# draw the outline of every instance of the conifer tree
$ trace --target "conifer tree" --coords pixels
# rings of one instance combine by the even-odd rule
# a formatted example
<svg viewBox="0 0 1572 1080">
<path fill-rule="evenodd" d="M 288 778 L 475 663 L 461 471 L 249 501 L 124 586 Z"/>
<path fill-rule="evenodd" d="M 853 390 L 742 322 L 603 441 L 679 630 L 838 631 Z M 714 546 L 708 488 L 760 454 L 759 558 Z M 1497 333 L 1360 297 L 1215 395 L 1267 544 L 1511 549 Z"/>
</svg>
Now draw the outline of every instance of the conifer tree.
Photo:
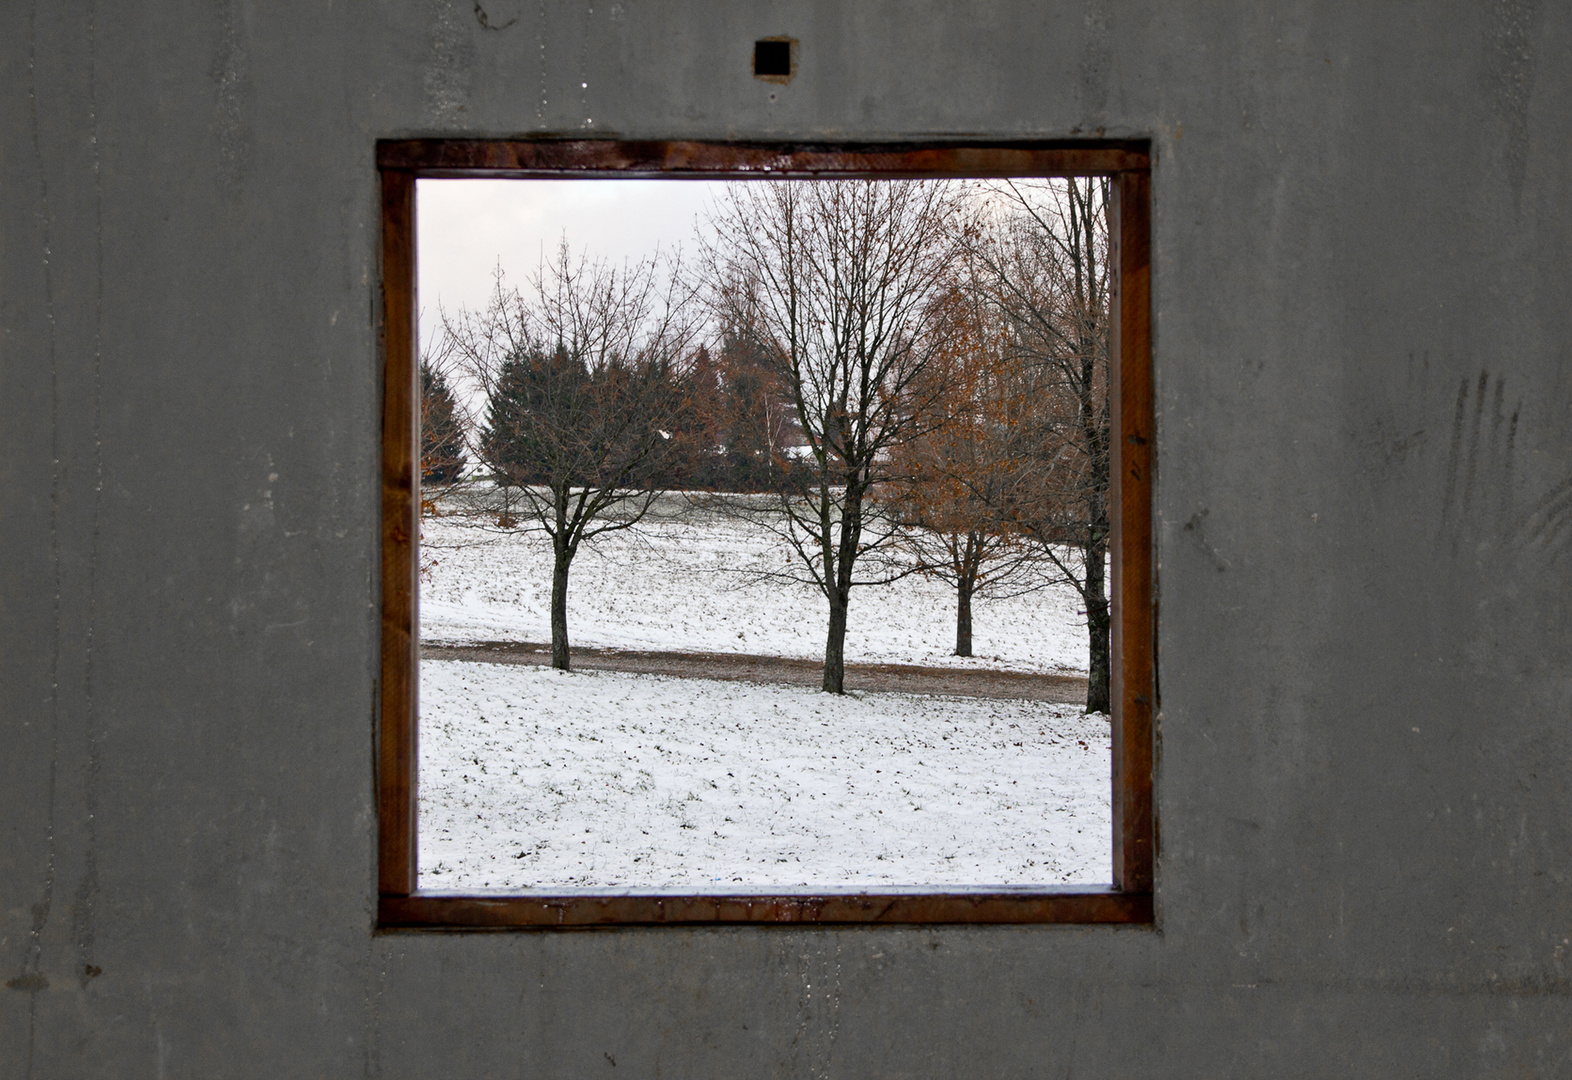
<svg viewBox="0 0 1572 1080">
<path fill-rule="evenodd" d="M 423 485 L 448 485 L 456 482 L 461 476 L 466 462 L 463 425 L 456 410 L 456 402 L 443 374 L 423 359 L 420 367 L 421 383 L 421 479 Z"/>
<path fill-rule="evenodd" d="M 604 533 L 633 527 L 646 515 L 668 481 L 672 434 L 682 415 L 680 364 L 695 330 L 674 269 L 665 282 L 654 259 L 618 268 L 581 256 L 575 259 L 564 243 L 554 259 L 543 262 L 523 290 L 508 290 L 499 274 L 493 300 L 484 312 L 464 312 L 443 322 L 447 344 L 489 396 L 478 450 L 506 495 L 502 524 L 514 525 L 512 504 L 552 541 L 553 574 L 550 617 L 553 667 L 568 670 L 567 596 L 570 566 L 582 543 Z"/>
</svg>

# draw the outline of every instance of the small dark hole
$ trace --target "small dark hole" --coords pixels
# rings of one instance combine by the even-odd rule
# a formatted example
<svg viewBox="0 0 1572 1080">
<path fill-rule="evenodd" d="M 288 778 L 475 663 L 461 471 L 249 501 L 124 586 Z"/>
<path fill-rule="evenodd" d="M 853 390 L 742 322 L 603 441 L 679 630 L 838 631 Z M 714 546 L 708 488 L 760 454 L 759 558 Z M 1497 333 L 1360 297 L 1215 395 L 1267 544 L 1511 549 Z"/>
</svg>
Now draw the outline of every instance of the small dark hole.
<svg viewBox="0 0 1572 1080">
<path fill-rule="evenodd" d="M 754 59 L 754 76 L 790 77 L 791 73 L 791 45 L 790 41 L 768 40 L 761 40 L 755 42 Z"/>
</svg>

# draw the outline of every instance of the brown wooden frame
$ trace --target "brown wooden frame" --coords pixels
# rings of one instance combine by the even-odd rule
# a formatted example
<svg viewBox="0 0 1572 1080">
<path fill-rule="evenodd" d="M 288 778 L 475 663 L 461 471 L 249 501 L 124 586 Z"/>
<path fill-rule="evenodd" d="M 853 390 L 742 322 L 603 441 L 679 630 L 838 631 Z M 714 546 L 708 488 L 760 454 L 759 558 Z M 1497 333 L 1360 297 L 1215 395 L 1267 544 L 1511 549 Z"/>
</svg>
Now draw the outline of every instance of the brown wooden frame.
<svg viewBox="0 0 1572 1080">
<path fill-rule="evenodd" d="M 1150 286 L 1150 160 L 1145 142 L 1103 141 L 796 145 L 678 141 L 558 140 L 403 140 L 377 143 L 382 212 L 381 340 L 384 376 L 382 459 L 382 631 L 378 755 L 378 927 L 466 929 L 727 924 L 1152 923 L 1156 837 L 1153 799 L 1156 593 L 1152 522 L 1154 416 Z M 1109 394 L 1113 398 L 1111 463 L 1113 884 L 970 889 L 701 894 L 643 890 L 564 891 L 550 896 L 444 893 L 418 890 L 416 850 L 417 693 L 418 383 L 416 316 L 415 181 L 419 178 L 766 178 L 1049 177 L 1107 175 L 1114 181 L 1111 245 L 1113 308 Z"/>
</svg>

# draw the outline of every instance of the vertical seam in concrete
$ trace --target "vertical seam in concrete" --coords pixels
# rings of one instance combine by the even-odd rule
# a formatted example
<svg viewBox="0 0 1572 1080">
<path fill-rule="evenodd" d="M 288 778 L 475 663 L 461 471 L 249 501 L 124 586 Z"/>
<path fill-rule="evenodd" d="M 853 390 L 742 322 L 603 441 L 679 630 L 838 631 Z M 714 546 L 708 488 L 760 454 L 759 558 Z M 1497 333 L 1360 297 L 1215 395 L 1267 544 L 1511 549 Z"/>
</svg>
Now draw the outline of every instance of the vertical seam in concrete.
<svg viewBox="0 0 1572 1080">
<path fill-rule="evenodd" d="M 103 472 L 101 400 L 103 337 L 103 198 L 96 93 L 96 1 L 88 7 L 88 54 L 89 134 L 94 187 L 95 239 L 94 320 L 91 417 L 93 440 L 93 487 L 87 592 L 87 615 L 84 640 L 83 687 L 88 756 L 84 786 L 85 820 L 85 861 L 74 917 L 77 941 L 80 984 L 84 991 L 93 975 L 96 895 L 98 886 L 96 867 L 96 790 L 99 768 L 99 743 L 93 686 L 95 669 L 97 565 L 100 551 Z"/>
<path fill-rule="evenodd" d="M 36 1033 L 36 1010 L 39 988 L 43 981 L 41 968 L 42 934 L 50 914 L 55 867 L 55 795 L 59 738 L 59 707 L 58 678 L 61 643 L 61 573 L 59 543 L 60 438 L 59 395 L 50 250 L 50 224 L 48 184 L 41 146 L 41 124 L 38 109 L 36 16 L 37 0 L 29 10 L 28 90 L 33 144 L 37 164 L 44 253 L 43 269 L 50 377 L 51 469 L 50 492 L 50 550 L 54 591 L 53 604 L 54 630 L 50 672 L 51 747 L 47 789 L 46 832 L 48 850 L 42 896 L 33 909 L 33 923 L 22 975 L 29 992 L 28 1048 L 25 1076 L 32 1078 Z"/>
<path fill-rule="evenodd" d="M 1496 110 L 1505 127 L 1504 163 L 1516 213 L 1521 213 L 1521 198 L 1531 146 L 1530 111 L 1535 80 L 1534 46 L 1540 6 L 1538 0 L 1497 0 L 1493 6 L 1489 40 L 1488 76 Z"/>
<path fill-rule="evenodd" d="M 367 1080 L 382 1077 L 381 1058 L 381 1024 L 383 1001 L 386 992 L 392 948 L 385 941 L 380 943 L 374 935 L 368 935 L 368 971 L 376 971 L 375 957 L 380 950 L 381 956 L 380 972 L 376 977 L 375 989 L 367 992 L 368 1028 L 364 1042 L 364 1069 Z"/>
<path fill-rule="evenodd" d="M 539 0 L 537 15 L 538 56 L 539 72 L 539 97 L 537 105 L 537 127 L 543 130 L 547 127 L 545 116 L 548 102 L 547 85 L 547 37 L 546 30 L 547 14 L 545 0 Z"/>
<path fill-rule="evenodd" d="M 580 107 L 578 123 L 580 127 L 587 128 L 592 127 L 592 118 L 588 114 L 589 109 L 587 101 L 587 62 L 592 21 L 594 12 L 593 3 L 586 3 L 585 14 L 581 33 L 580 48 L 578 62 L 578 76 L 581 82 Z"/>
</svg>

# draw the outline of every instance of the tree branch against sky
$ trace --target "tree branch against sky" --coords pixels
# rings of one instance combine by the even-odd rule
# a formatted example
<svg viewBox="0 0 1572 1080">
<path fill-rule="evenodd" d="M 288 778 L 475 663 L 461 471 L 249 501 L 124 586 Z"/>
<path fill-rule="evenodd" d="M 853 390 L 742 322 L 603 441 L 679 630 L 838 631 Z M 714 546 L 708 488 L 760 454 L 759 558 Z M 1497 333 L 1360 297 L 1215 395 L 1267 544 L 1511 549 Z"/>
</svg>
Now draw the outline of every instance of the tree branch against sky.
<svg viewBox="0 0 1572 1080">
<path fill-rule="evenodd" d="M 680 267 L 663 268 L 656 257 L 618 267 L 572 254 L 564 240 L 553 259 L 544 260 L 522 289 L 509 289 L 499 269 L 492 298 L 484 312 L 462 310 L 443 319 L 445 340 L 487 397 L 486 415 L 477 450 L 507 494 L 517 497 L 521 513 L 552 540 L 554 561 L 551 613 L 553 666 L 569 668 L 566 605 L 569 568 L 581 544 L 605 532 L 626 529 L 643 519 L 659 493 L 670 433 L 681 412 L 677 374 L 697 330 L 696 310 L 685 295 Z M 511 499 L 504 507 L 504 519 L 511 518 Z"/>
<path fill-rule="evenodd" d="M 992 188 L 998 202 L 989 227 L 977 233 L 969 254 L 981 268 L 980 291 L 1009 327 L 1009 345 L 1018 377 L 1028 384 L 1039 408 L 1020 432 L 1024 480 L 1002 510 L 1016 527 L 1039 544 L 1042 555 L 1079 594 L 1084 605 L 1089 641 L 1088 711 L 1110 711 L 1110 608 L 1107 588 L 1110 403 L 1108 397 L 1109 330 L 1108 181 L 1102 177 L 1036 181 L 1006 181 Z"/>
<path fill-rule="evenodd" d="M 440 270 L 432 266 L 429 291 L 442 327 L 426 337 L 469 436 L 466 457 L 497 477 L 500 486 L 458 484 L 443 505 L 459 512 L 500 505 L 490 516 L 471 514 L 478 538 L 501 522 L 540 531 L 554 541 L 553 635 L 566 659 L 566 568 L 585 539 L 638 522 L 661 487 L 755 493 L 709 502 L 775 533 L 790 554 L 783 565 L 747 573 L 813 586 L 828 608 L 825 687 L 838 688 L 853 590 L 921 571 L 955 586 L 957 652 L 966 653 L 971 598 L 1062 585 L 1075 589 L 1087 618 L 1093 708 L 1106 700 L 1108 653 L 1106 184 L 1094 179 L 980 182 L 790 181 L 673 184 L 664 182 L 498 183 L 509 195 L 494 224 L 462 232 L 467 244 L 502 244 L 486 300 L 444 311 Z M 686 279 L 655 258 L 599 263 L 571 253 L 567 240 L 618 235 L 619 253 L 679 242 L 703 199 L 701 269 Z M 620 360 L 615 378 L 593 378 L 609 356 L 636 356 L 646 336 L 681 345 L 663 351 L 668 379 L 642 384 Z M 658 445 L 634 408 L 603 409 L 604 400 L 663 396 Z M 434 243 L 450 239 L 431 214 L 445 182 L 422 181 L 422 236 Z M 971 319 L 976 340 L 965 350 L 955 343 L 956 324 Z M 630 230 L 622 195 L 645 211 Z M 535 260 L 535 272 L 519 273 L 519 256 Z M 559 498 L 552 474 L 570 478 Z M 684 303 L 702 286 L 704 304 Z"/>
<path fill-rule="evenodd" d="M 936 305 L 945 288 L 948 265 L 959 250 L 958 225 L 962 205 L 959 189 L 943 181 L 784 181 L 731 187 L 713 209 L 704 243 L 712 306 L 720 321 L 755 333 L 796 413 L 804 443 L 803 469 L 790 472 L 771 513 L 754 516 L 784 537 L 797 557 L 797 569 L 823 593 L 830 611 L 822 689 L 844 692 L 844 642 L 852 588 L 873 581 L 889 581 L 893 568 L 877 559 L 897 533 L 897 525 L 867 496 L 891 475 L 890 450 L 921 432 L 927 396 L 943 391 L 921 375 L 942 346 Z M 858 563 L 877 567 L 872 577 L 859 577 Z"/>
</svg>

